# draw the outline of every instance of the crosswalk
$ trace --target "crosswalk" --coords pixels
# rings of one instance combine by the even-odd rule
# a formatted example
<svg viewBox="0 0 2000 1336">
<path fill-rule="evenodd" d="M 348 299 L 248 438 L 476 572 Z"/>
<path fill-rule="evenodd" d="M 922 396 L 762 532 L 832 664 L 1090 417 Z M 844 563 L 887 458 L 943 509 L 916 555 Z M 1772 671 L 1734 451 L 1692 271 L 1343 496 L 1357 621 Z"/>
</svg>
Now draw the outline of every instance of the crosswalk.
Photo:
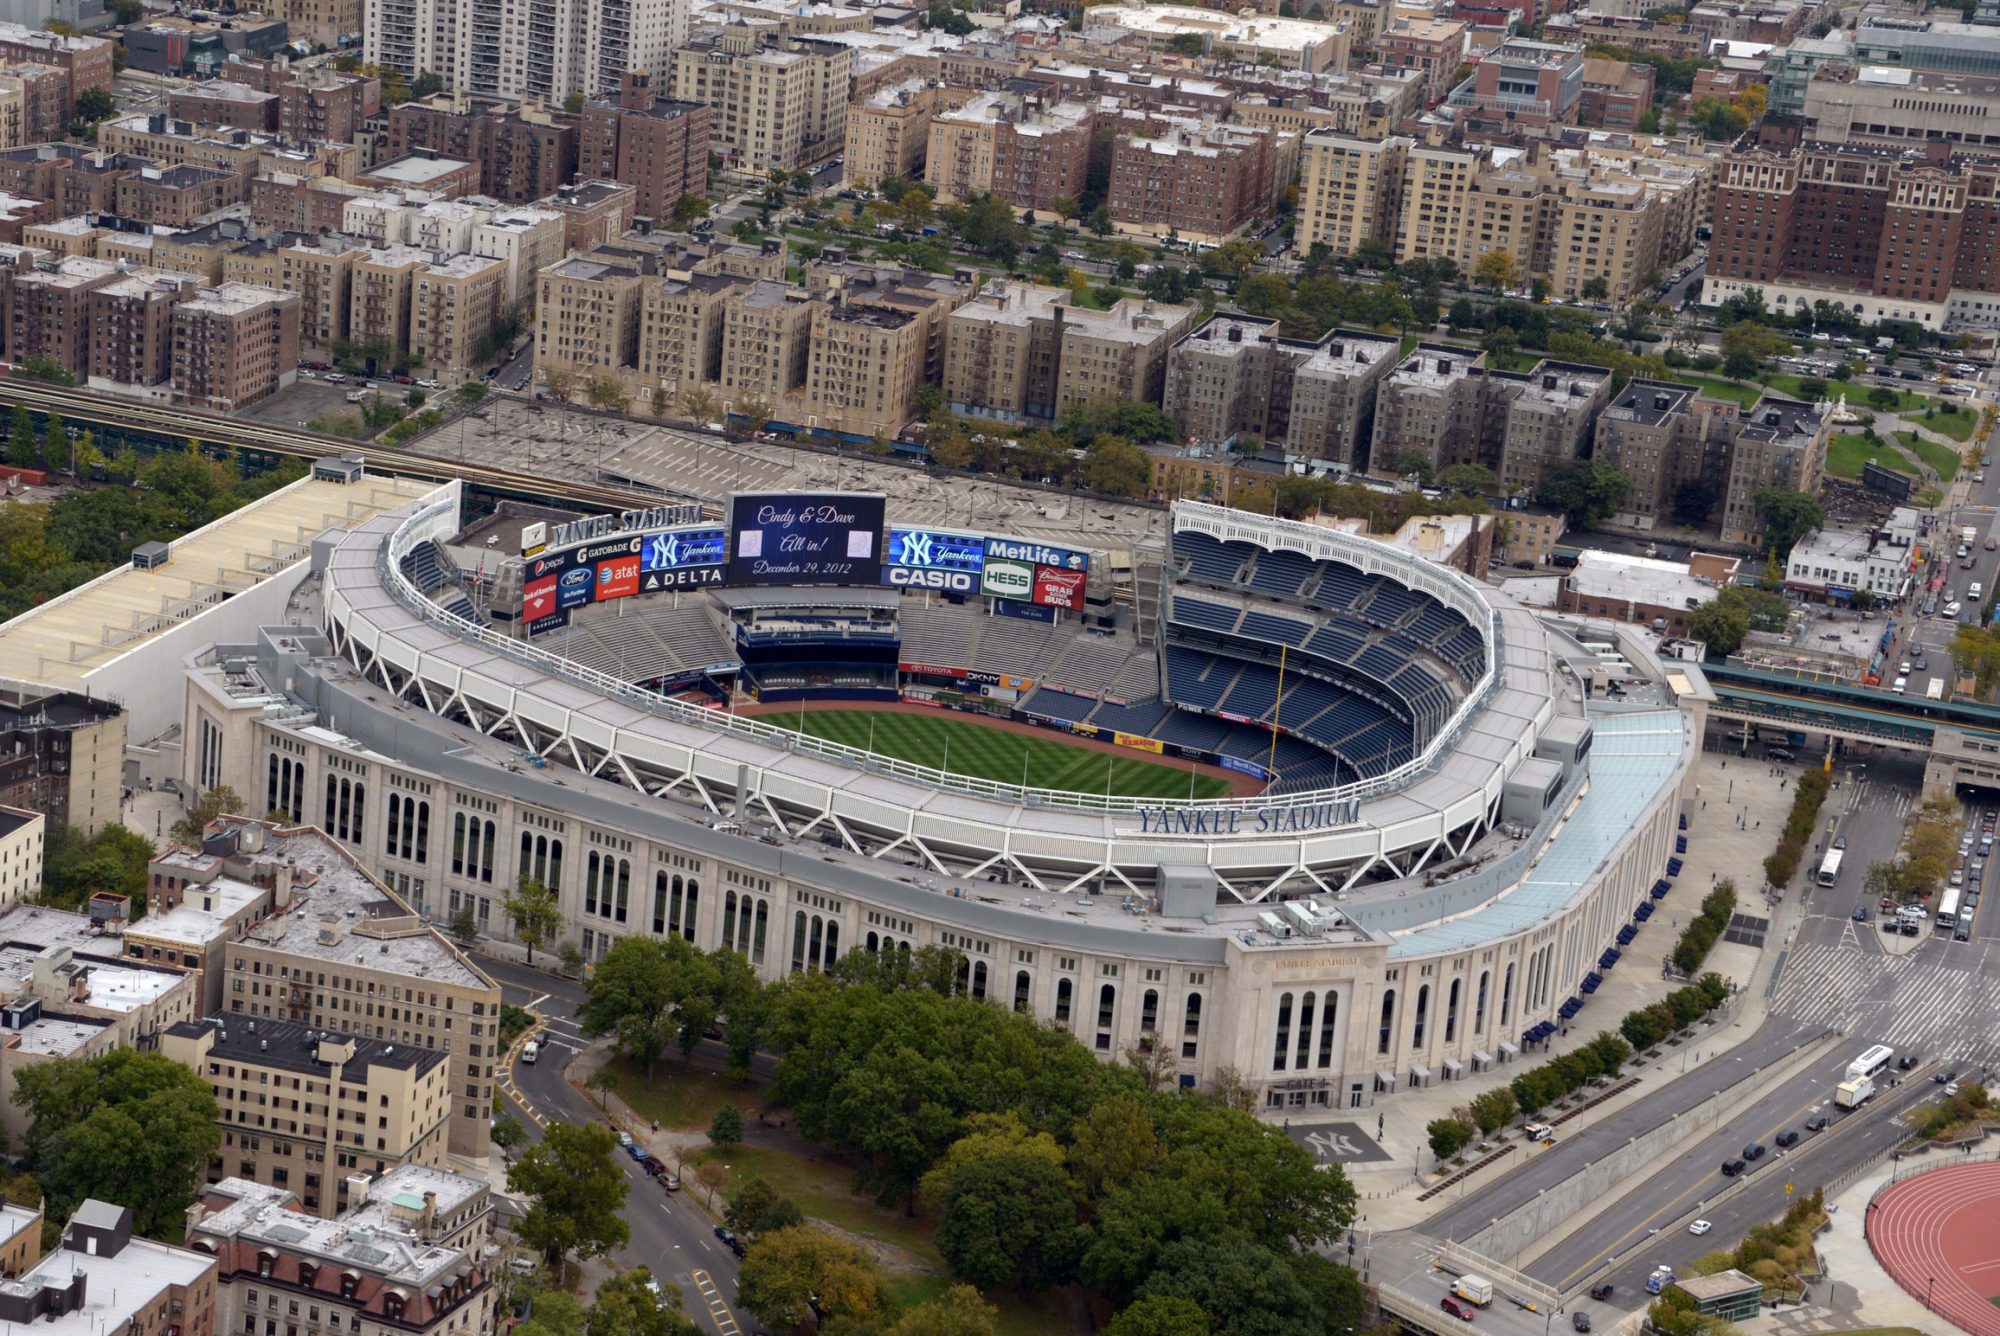
<svg viewBox="0 0 2000 1336">
<path fill-rule="evenodd" d="M 740 1336 L 741 1328 L 708 1271 L 696 1268 L 690 1274 L 708 1315 L 720 1336 Z"/>
<path fill-rule="evenodd" d="M 1963 1066 L 2000 1067 L 2000 970 L 1985 969 L 1990 946 L 1984 943 L 1933 945 L 1908 956 L 1893 956 L 1866 946 L 1845 931 L 1838 943 L 1802 945 L 1791 954 L 1773 1000 L 1773 1009 L 1790 1019 L 1836 1027 L 1856 1041 L 1878 1042 Z"/>
</svg>

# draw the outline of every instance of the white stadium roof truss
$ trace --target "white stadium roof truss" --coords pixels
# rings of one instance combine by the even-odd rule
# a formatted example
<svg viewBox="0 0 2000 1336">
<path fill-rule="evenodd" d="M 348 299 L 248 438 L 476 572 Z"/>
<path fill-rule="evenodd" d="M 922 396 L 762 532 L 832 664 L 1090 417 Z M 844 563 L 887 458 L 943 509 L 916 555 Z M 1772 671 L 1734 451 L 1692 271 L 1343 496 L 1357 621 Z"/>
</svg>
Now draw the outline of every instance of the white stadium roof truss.
<svg viewBox="0 0 2000 1336">
<path fill-rule="evenodd" d="M 1418 759 L 1392 776 L 1315 793 L 1190 803 L 1067 793 L 968 779 L 809 739 L 755 720 L 664 698 L 449 613 L 418 591 L 398 564 L 417 545 L 455 533 L 460 517 L 459 484 L 447 483 L 422 502 L 364 523 L 341 538 L 327 565 L 324 595 L 327 631 L 336 650 L 366 676 L 414 706 L 519 746 L 538 761 L 612 780 L 639 792 L 693 802 L 717 818 L 759 817 L 792 837 L 825 836 L 867 857 L 913 855 L 937 872 L 977 876 L 1004 869 L 1045 893 L 1098 892 L 1149 886 L 1162 865 L 1207 867 L 1236 899 L 1253 903 L 1279 891 L 1339 893 L 1375 872 L 1403 877 L 1465 854 L 1496 820 L 1505 780 L 1555 713 L 1549 654 L 1538 622 L 1519 607 L 1496 604 L 1468 580 L 1383 546 L 1318 528 L 1203 506 L 1177 507 L 1174 526 L 1341 562 L 1398 580 L 1457 609 L 1485 631 L 1488 664 L 1456 715 Z M 1241 824 L 1253 828 L 1258 808 L 1281 810 L 1344 799 L 1360 802 L 1360 821 L 1303 834 L 1166 835 L 1141 831 L 1140 811 L 1242 809 Z"/>
</svg>

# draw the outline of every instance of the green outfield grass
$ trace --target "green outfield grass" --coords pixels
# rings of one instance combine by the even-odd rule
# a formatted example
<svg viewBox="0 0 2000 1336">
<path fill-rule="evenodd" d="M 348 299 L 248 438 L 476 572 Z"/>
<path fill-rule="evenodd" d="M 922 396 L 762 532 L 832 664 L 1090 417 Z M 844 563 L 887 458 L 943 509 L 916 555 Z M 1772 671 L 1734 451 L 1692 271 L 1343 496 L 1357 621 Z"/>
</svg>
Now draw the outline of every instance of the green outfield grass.
<svg viewBox="0 0 2000 1336">
<path fill-rule="evenodd" d="M 890 757 L 968 777 L 1010 783 L 1024 783 L 1031 787 L 1098 793 L 1108 790 L 1116 796 L 1213 798 L 1228 793 L 1229 785 L 1219 777 L 1191 772 L 1187 764 L 1148 758 L 1142 753 L 1114 754 L 1061 741 L 1058 735 L 1034 736 L 985 725 L 968 717 L 940 712 L 936 715 L 858 710 L 827 710 L 763 715 L 759 721 Z"/>
</svg>

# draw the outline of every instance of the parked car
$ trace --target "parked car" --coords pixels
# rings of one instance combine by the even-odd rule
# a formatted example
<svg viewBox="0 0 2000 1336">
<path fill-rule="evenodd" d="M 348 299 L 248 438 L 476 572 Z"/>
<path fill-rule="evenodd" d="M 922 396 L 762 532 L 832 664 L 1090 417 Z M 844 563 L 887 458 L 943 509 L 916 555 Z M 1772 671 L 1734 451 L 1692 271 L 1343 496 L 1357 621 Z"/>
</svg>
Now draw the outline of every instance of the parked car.
<svg viewBox="0 0 2000 1336">
<path fill-rule="evenodd" d="M 645 1147 L 635 1141 L 626 1145 L 626 1150 L 633 1160 L 643 1164 L 649 1161 L 649 1154 Z"/>
<path fill-rule="evenodd" d="M 1725 1177 L 1734 1177 L 1742 1173 L 1746 1166 L 1745 1161 L 1740 1158 L 1728 1158 L 1721 1164 L 1721 1171 Z"/>
</svg>

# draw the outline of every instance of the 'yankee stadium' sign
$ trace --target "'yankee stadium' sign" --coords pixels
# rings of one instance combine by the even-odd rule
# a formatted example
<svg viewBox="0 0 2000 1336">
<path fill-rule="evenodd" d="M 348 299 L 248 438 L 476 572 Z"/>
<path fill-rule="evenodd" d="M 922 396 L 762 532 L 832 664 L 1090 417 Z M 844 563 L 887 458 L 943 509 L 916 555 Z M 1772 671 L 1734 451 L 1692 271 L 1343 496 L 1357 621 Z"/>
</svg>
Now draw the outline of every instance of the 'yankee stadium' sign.
<svg viewBox="0 0 2000 1336">
<path fill-rule="evenodd" d="M 1161 835 L 1231 836 L 1241 834 L 1307 834 L 1355 824 L 1359 818 L 1359 800 L 1348 799 L 1289 806 L 1279 805 L 1255 808 L 1185 808 L 1139 809 L 1142 833 Z"/>
</svg>

